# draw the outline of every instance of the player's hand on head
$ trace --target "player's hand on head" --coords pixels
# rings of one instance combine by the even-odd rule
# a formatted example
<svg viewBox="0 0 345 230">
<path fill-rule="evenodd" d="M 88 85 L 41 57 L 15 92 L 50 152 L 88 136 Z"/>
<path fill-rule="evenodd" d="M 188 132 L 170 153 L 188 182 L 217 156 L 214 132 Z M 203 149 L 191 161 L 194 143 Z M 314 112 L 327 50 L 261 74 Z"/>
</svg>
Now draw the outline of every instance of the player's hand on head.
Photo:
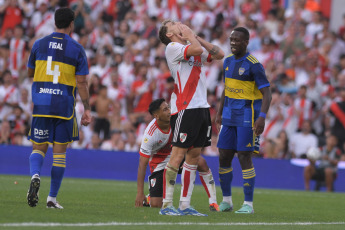
<svg viewBox="0 0 345 230">
<path fill-rule="evenodd" d="M 81 121 L 81 125 L 86 126 L 88 126 L 91 122 L 92 119 L 91 112 L 90 110 L 85 110 L 82 116 Z"/>
<path fill-rule="evenodd" d="M 181 32 L 182 36 L 178 34 L 177 36 L 178 36 L 183 39 L 186 40 L 187 40 L 192 37 L 195 37 L 195 35 L 193 31 L 187 26 L 183 24 L 181 24 L 181 23 L 177 25 Z"/>
<path fill-rule="evenodd" d="M 255 122 L 253 128 L 255 135 L 258 136 L 262 134 L 264 130 L 265 124 L 265 118 L 261 117 L 259 117 Z"/>
</svg>

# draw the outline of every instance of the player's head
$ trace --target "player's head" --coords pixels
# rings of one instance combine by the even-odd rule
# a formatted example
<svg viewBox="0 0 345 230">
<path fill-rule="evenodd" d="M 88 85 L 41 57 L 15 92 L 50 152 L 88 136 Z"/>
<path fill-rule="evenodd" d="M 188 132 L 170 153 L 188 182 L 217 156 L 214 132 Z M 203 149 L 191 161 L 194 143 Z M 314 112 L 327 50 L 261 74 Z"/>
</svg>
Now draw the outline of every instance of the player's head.
<svg viewBox="0 0 345 230">
<path fill-rule="evenodd" d="M 59 8 L 59 9 L 55 11 L 55 17 L 54 15 L 55 20 L 55 24 L 58 29 L 65 29 L 71 26 L 75 26 L 74 25 L 75 16 L 74 11 L 69 8 L 65 7 L 61 8 Z"/>
<path fill-rule="evenodd" d="M 158 120 L 169 122 L 170 120 L 171 113 L 169 105 L 166 103 L 165 99 L 160 98 L 162 99 L 157 99 L 151 102 L 149 106 L 149 110 L 150 114 L 156 118 Z"/>
<path fill-rule="evenodd" d="M 172 43 L 172 38 L 177 34 L 181 34 L 180 30 L 177 25 L 181 23 L 179 22 L 174 22 L 174 21 L 169 19 L 162 22 L 162 24 L 159 30 L 159 38 L 162 43 L 166 45 L 168 45 L 171 41 Z"/>
<path fill-rule="evenodd" d="M 249 43 L 249 32 L 246 28 L 242 27 L 237 27 L 231 32 L 230 39 L 230 44 L 232 53 L 236 56 L 241 56 L 245 55 L 247 47 Z"/>
</svg>

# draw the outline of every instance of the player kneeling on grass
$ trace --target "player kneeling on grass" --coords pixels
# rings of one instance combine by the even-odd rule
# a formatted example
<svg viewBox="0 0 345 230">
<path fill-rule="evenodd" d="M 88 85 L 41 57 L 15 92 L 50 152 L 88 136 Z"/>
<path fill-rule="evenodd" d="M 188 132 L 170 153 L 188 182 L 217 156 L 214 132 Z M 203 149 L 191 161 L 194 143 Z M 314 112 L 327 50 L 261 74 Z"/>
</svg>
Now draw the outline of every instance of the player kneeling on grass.
<svg viewBox="0 0 345 230">
<path fill-rule="evenodd" d="M 147 200 L 144 193 L 144 183 L 147 165 L 149 164 L 151 175 L 149 176 L 150 206 L 159 208 L 162 206 L 163 194 L 163 173 L 166 166 L 169 161 L 172 148 L 171 142 L 172 138 L 170 123 L 171 112 L 169 106 L 164 99 L 157 99 L 150 104 L 149 111 L 154 118 L 145 130 L 139 153 L 140 155 L 137 182 L 137 194 L 134 206 L 139 207 L 147 204 Z M 212 173 L 207 164 L 204 158 L 200 157 L 197 170 L 199 171 L 200 178 L 209 198 L 210 210 L 213 211 L 219 211 L 216 199 L 216 192 L 215 185 Z"/>
</svg>

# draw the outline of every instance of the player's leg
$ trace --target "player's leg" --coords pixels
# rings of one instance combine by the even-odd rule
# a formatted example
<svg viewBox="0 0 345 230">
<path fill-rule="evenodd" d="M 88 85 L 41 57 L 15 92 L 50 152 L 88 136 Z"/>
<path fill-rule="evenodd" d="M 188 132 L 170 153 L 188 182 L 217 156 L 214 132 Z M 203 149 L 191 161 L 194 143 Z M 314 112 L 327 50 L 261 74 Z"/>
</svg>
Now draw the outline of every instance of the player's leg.
<svg viewBox="0 0 345 230">
<path fill-rule="evenodd" d="M 171 155 L 170 159 L 165 168 L 163 174 L 163 200 L 162 207 L 159 213 L 159 214 L 164 215 L 181 215 L 181 213 L 173 207 L 173 197 L 174 187 L 176 180 L 177 174 L 179 170 L 179 166 L 182 161 L 184 158 L 187 151 L 187 149 L 185 148 L 181 148 L 174 146 L 173 146 Z"/>
<path fill-rule="evenodd" d="M 242 170 L 243 181 L 244 201 L 243 205 L 241 209 L 234 213 L 246 213 L 244 214 L 254 213 L 253 204 L 253 199 L 255 184 L 256 173 L 252 161 L 252 155 L 254 150 L 255 138 L 254 134 L 251 127 L 237 127 L 237 133 L 238 139 L 237 143 L 238 155 L 239 160 Z"/>
<path fill-rule="evenodd" d="M 164 170 L 163 170 L 152 173 L 149 177 L 149 181 L 150 203 L 150 207 L 157 208 L 158 208 L 162 207 L 163 197 L 163 174 Z"/>
<path fill-rule="evenodd" d="M 325 180 L 327 191 L 328 192 L 332 192 L 333 190 L 334 174 L 334 170 L 331 168 L 325 168 L 324 170 L 325 176 Z"/>
<path fill-rule="evenodd" d="M 51 143 L 52 139 L 50 138 L 52 137 L 50 132 L 51 128 L 51 123 L 49 122 L 49 118 L 34 117 L 32 120 L 31 129 L 29 133 L 29 140 L 33 142 L 33 149 L 31 154 L 29 158 L 30 168 L 30 173 L 31 179 L 30 186 L 28 190 L 27 197 L 28 205 L 31 207 L 35 207 L 39 200 L 40 176 L 41 168 L 43 164 L 44 160 L 48 147 L 48 143 Z"/>
<path fill-rule="evenodd" d="M 207 215 L 200 213 L 190 206 L 190 203 L 195 181 L 198 164 L 200 157 L 202 147 L 210 145 L 211 137 L 210 133 L 211 129 L 211 122 L 210 118 L 209 109 L 202 108 L 196 109 L 186 110 L 186 123 L 183 130 L 181 131 L 179 136 L 181 143 L 185 143 L 185 147 L 192 147 L 187 153 L 185 163 L 184 162 L 181 178 L 182 183 L 180 199 L 179 210 L 186 215 L 207 216 Z M 186 140 L 182 137 L 186 134 Z"/>
<path fill-rule="evenodd" d="M 219 208 L 217 202 L 216 192 L 216 188 L 213 176 L 211 170 L 208 166 L 206 161 L 201 155 L 198 162 L 198 167 L 197 169 L 199 173 L 200 179 L 204 187 L 209 199 L 210 210 L 213 211 L 219 211 Z"/>
<path fill-rule="evenodd" d="M 236 152 L 236 144 L 237 140 L 236 127 L 222 126 L 219 136 L 217 146 L 219 150 L 219 177 L 223 198 L 223 199 L 219 206 L 220 211 L 232 211 L 233 207 L 231 185 L 233 177 L 232 161 Z"/>
<path fill-rule="evenodd" d="M 53 156 L 53 162 L 51 170 L 51 183 L 49 195 L 47 198 L 47 208 L 56 208 L 61 209 L 63 208 L 56 200 L 64 175 L 65 170 L 66 166 L 66 154 L 67 144 L 71 142 L 79 139 L 78 127 L 77 122 L 75 117 L 69 120 L 53 119 L 54 127 L 54 133 Z"/>
<path fill-rule="evenodd" d="M 305 190 L 309 191 L 310 189 L 310 181 L 315 173 L 315 162 L 310 162 L 310 164 L 304 168 L 304 178 Z"/>
</svg>

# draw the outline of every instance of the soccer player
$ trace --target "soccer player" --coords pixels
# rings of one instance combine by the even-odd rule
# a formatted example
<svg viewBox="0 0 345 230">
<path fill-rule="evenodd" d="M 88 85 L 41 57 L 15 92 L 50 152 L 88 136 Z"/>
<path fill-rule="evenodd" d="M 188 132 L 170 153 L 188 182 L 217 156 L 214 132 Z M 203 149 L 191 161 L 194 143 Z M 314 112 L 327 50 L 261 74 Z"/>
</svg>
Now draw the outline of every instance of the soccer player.
<svg viewBox="0 0 345 230">
<path fill-rule="evenodd" d="M 36 41 L 32 48 L 28 63 L 28 73 L 29 77 L 33 77 L 32 94 L 32 99 L 34 106 L 32 124 L 28 139 L 33 143 L 33 150 L 29 158 L 30 166 L 31 181 L 27 196 L 27 200 L 30 207 L 36 207 L 39 198 L 38 194 L 40 186 L 40 175 L 41 169 L 49 144 L 53 144 L 53 162 L 51 172 L 51 183 L 49 195 L 47 199 L 47 208 L 54 208 L 61 209 L 63 208 L 56 200 L 57 195 L 62 181 L 66 165 L 66 152 L 67 144 L 79 139 L 77 120 L 75 114 L 75 101 L 77 88 L 84 107 L 84 112 L 81 119 L 81 124 L 87 126 L 91 121 L 88 87 L 86 77 L 89 72 L 88 65 L 85 52 L 82 46 L 72 39 L 69 35 L 74 30 L 74 22 L 75 16 L 73 11 L 68 8 L 60 8 L 55 13 L 55 18 L 56 32 L 53 33 Z"/>
<path fill-rule="evenodd" d="M 231 211 L 233 207 L 231 192 L 231 184 L 233 176 L 232 161 L 236 152 L 238 154 L 238 158 L 242 169 L 243 179 L 244 203 L 241 209 L 234 213 L 254 213 L 253 204 L 253 196 L 256 176 L 252 160 L 252 156 L 256 142 L 259 136 L 264 130 L 266 114 L 269 108 L 271 99 L 270 85 L 266 77 L 263 66 L 251 54 L 247 52 L 247 46 L 249 42 L 249 34 L 248 30 L 242 27 L 237 27 L 232 32 L 230 36 L 230 43 L 232 54 L 225 58 L 223 66 L 225 87 L 221 97 L 220 107 L 217 113 L 216 120 L 218 126 L 222 125 L 217 146 L 219 149 L 219 177 L 223 196 L 223 200 L 219 206 L 221 211 Z"/>
<path fill-rule="evenodd" d="M 171 150 L 172 133 L 170 123 L 171 113 L 170 108 L 164 99 L 158 99 L 150 103 L 149 112 L 155 117 L 150 123 L 145 130 L 139 153 L 140 155 L 137 182 L 137 194 L 135 204 L 136 207 L 143 206 L 143 202 L 146 203 L 146 199 L 144 193 L 144 180 L 147 166 L 149 163 L 151 174 L 149 178 L 150 192 L 150 207 L 161 207 L 163 198 L 163 175 L 164 169 L 169 161 Z M 200 157 L 197 168 L 203 185 L 209 198 L 209 207 L 211 211 L 219 211 L 216 198 L 216 189 L 212 173 L 207 164 L 204 158 Z"/>
<path fill-rule="evenodd" d="M 187 26 L 179 22 L 175 22 L 170 20 L 166 20 L 162 24 L 159 31 L 159 37 L 162 43 L 167 46 L 165 52 L 168 65 L 175 82 L 175 87 L 171 97 L 171 109 L 172 111 L 171 124 L 173 135 L 172 143 L 173 147 L 170 159 L 164 171 L 163 192 L 163 204 L 159 214 L 166 215 L 188 215 L 207 216 L 190 207 L 190 202 L 195 180 L 198 162 L 202 147 L 210 145 L 211 139 L 211 123 L 209 109 L 209 105 L 207 101 L 206 76 L 202 70 L 204 62 L 214 59 L 221 60 L 224 56 L 224 52 L 218 47 L 206 41 L 198 36 Z M 173 205 L 173 198 L 174 186 L 180 163 L 185 158 L 182 174 L 182 183 L 179 210 L 176 210 Z"/>
</svg>

